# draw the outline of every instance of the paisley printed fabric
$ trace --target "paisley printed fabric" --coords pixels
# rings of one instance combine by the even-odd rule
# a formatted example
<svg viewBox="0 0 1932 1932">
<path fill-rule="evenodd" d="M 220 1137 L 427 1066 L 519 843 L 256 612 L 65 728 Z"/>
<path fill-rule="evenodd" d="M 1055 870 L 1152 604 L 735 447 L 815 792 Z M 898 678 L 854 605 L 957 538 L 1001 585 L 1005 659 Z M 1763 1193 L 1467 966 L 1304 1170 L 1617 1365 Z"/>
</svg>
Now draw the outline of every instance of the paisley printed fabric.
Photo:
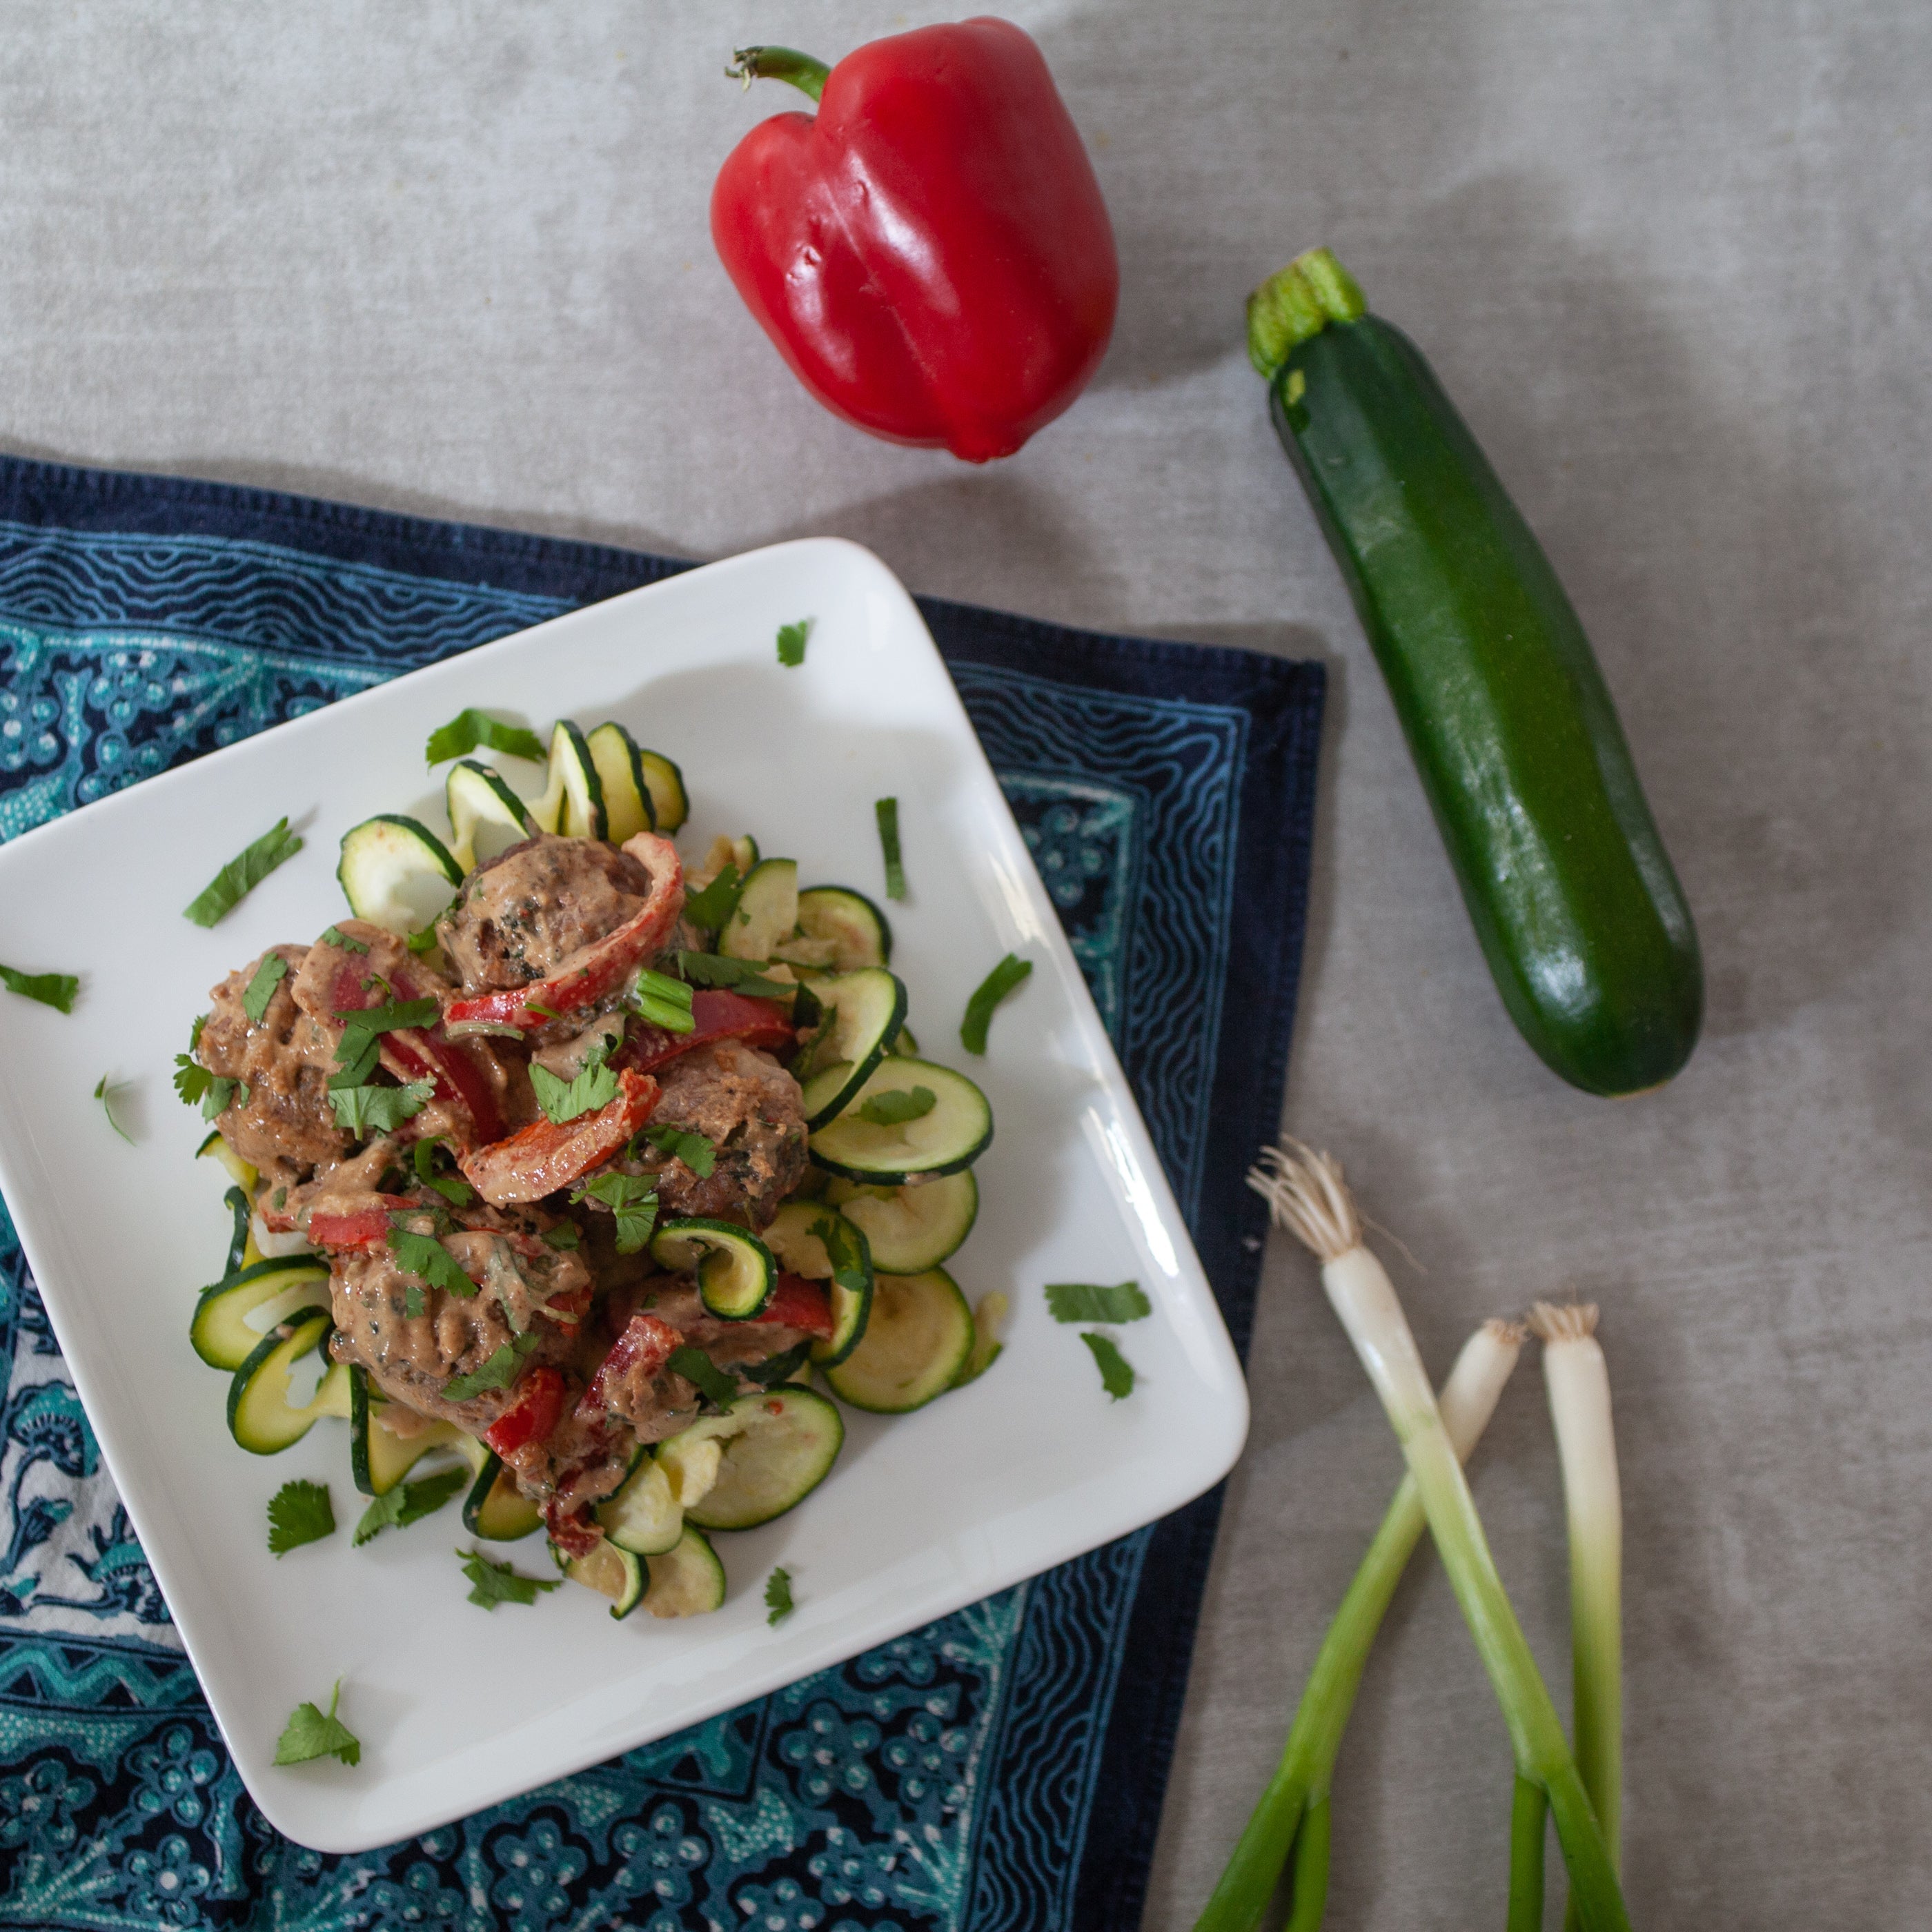
<svg viewBox="0 0 1932 1932">
<path fill-rule="evenodd" d="M 355 1856 L 323 1856 L 279 1837 L 248 1799 L 210 1716 L 63 1366 L 9 1222 L 0 1214 L 0 1926 L 526 1928 L 754 1927 L 772 1932 L 1130 1928 L 1137 1919 L 1212 1533 L 1216 1499 L 752 1705 L 411 1842 Z M 1294 998 L 1322 693 L 1320 670 L 1235 653 L 1108 639 L 932 602 L 925 608 L 1136 1088 L 1239 1345 L 1246 1347 L 1262 1216 L 1238 1183 L 1250 1152 L 1274 1129 Z M 0 838 L 385 678 L 682 567 L 670 561 L 200 484 L 0 461 Z"/>
</svg>

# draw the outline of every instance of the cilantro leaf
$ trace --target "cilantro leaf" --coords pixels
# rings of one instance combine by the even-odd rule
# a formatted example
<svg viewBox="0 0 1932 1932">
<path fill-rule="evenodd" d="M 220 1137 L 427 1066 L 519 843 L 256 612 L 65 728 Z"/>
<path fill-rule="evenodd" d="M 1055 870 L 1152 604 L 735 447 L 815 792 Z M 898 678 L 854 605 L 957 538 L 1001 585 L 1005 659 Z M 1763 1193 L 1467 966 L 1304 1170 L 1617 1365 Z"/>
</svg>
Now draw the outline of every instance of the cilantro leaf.
<svg viewBox="0 0 1932 1932">
<path fill-rule="evenodd" d="M 400 1087 L 362 1085 L 329 1090 L 328 1096 L 341 1129 L 359 1137 L 370 1134 L 393 1132 L 406 1120 L 415 1116 L 435 1094 L 435 1081 L 428 1078 Z"/>
<path fill-rule="evenodd" d="M 573 1202 L 595 1199 L 611 1210 L 616 1219 L 616 1244 L 619 1253 L 632 1254 L 644 1248 L 655 1227 L 658 1204 L 652 1178 L 606 1172 L 581 1184 L 572 1194 Z"/>
<path fill-rule="evenodd" d="M 566 1017 L 563 1013 L 552 1007 L 532 1000 L 526 1000 L 524 1004 L 524 1010 L 532 1011 L 549 1020 L 561 1022 Z"/>
<path fill-rule="evenodd" d="M 557 1251 L 574 1251 L 580 1246 L 580 1234 L 574 1223 L 566 1220 L 544 1231 L 539 1238 L 548 1246 Z"/>
<path fill-rule="evenodd" d="M 440 1005 L 433 996 L 413 1000 L 391 1001 L 369 1008 L 337 1010 L 334 1017 L 344 1022 L 346 1029 L 374 1034 L 426 1027 L 434 1024 L 440 1015 Z"/>
<path fill-rule="evenodd" d="M 133 1138 L 122 1125 L 114 1113 L 114 1096 L 124 1090 L 124 1084 L 110 1086 L 108 1076 L 104 1074 L 94 1090 L 94 1096 L 100 1104 L 110 1127 L 127 1143 L 134 1144 Z"/>
<path fill-rule="evenodd" d="M 272 951 L 263 955 L 242 997 L 242 1006 L 252 1025 L 261 1025 L 278 984 L 289 974 L 287 962 L 279 954 Z"/>
<path fill-rule="evenodd" d="M 898 800 L 894 796 L 875 801 L 875 814 L 884 862 L 886 897 L 896 902 L 904 902 L 908 895 L 903 866 L 898 820 Z"/>
<path fill-rule="evenodd" d="M 292 1549 L 331 1536 L 337 1528 L 328 1486 L 304 1478 L 287 1480 L 268 1503 L 268 1548 L 277 1557 Z"/>
<path fill-rule="evenodd" d="M 356 954 L 367 955 L 370 949 L 367 943 L 344 934 L 335 926 L 332 924 L 320 935 L 321 942 Z"/>
<path fill-rule="evenodd" d="M 536 1347 L 540 1338 L 534 1329 L 502 1346 L 475 1370 L 454 1377 L 446 1384 L 442 1394 L 447 1400 L 463 1402 L 484 1392 L 507 1388 L 517 1376 L 524 1358 Z"/>
<path fill-rule="evenodd" d="M 361 1743 L 336 1717 L 341 1681 L 338 1678 L 332 1691 L 331 1703 L 326 1714 L 310 1702 L 297 1705 L 278 1744 L 274 1761 L 277 1765 L 291 1765 L 332 1754 L 351 1767 L 360 1762 Z"/>
<path fill-rule="evenodd" d="M 734 1377 L 718 1369 L 704 1351 L 686 1344 L 674 1351 L 667 1359 L 666 1367 L 693 1383 L 706 1400 L 720 1408 L 728 1407 L 737 1397 L 738 1390 Z"/>
<path fill-rule="evenodd" d="M 986 1050 L 988 1030 L 996 1007 L 1030 976 L 1033 963 L 1008 952 L 994 968 L 969 999 L 960 1030 L 961 1042 L 969 1052 L 983 1056 Z"/>
<path fill-rule="evenodd" d="M 452 1206 L 460 1208 L 470 1204 L 475 1198 L 474 1191 L 466 1182 L 454 1175 L 439 1174 L 435 1169 L 435 1148 L 448 1137 L 437 1134 L 416 1142 L 411 1156 L 415 1174 L 422 1183 L 442 1196 Z"/>
<path fill-rule="evenodd" d="M 782 626 L 776 633 L 776 651 L 778 661 L 782 666 L 795 668 L 803 664 L 806 645 L 813 620 L 808 619 Z"/>
<path fill-rule="evenodd" d="M 1150 1302 L 1135 1280 L 1129 1280 L 1112 1286 L 1076 1282 L 1048 1284 L 1045 1291 L 1053 1318 L 1062 1323 L 1091 1322 L 1124 1323 L 1143 1318 L 1151 1312 Z"/>
<path fill-rule="evenodd" d="M 286 815 L 269 831 L 224 866 L 212 882 L 184 910 L 184 916 L 198 926 L 211 928 L 274 870 L 303 849 L 304 840 L 289 832 Z"/>
<path fill-rule="evenodd" d="M 466 1553 L 459 1549 L 454 1552 L 464 1559 L 462 1569 L 472 1585 L 467 1600 L 489 1610 L 505 1602 L 533 1606 L 539 1593 L 560 1588 L 561 1579 L 546 1580 L 524 1576 L 508 1563 L 495 1563 L 475 1549 Z"/>
<path fill-rule="evenodd" d="M 860 1118 L 873 1124 L 884 1126 L 899 1125 L 932 1113 L 936 1104 L 936 1095 L 925 1085 L 916 1085 L 909 1090 L 886 1089 L 867 1099 L 858 1109 Z"/>
<path fill-rule="evenodd" d="M 770 980 L 760 970 L 761 962 L 751 962 L 710 953 L 680 951 L 677 956 L 680 967 L 688 979 L 703 986 L 730 988 L 752 997 L 789 997 L 798 991 L 795 985 Z"/>
<path fill-rule="evenodd" d="M 442 1508 L 470 1480 L 465 1471 L 459 1468 L 441 1472 L 415 1482 L 398 1485 L 372 1500 L 357 1525 L 352 1539 L 353 1546 L 360 1547 L 387 1527 L 405 1528 Z"/>
<path fill-rule="evenodd" d="M 686 897 L 682 916 L 695 928 L 708 932 L 721 931 L 735 909 L 742 884 L 742 877 L 736 864 L 729 862 L 703 889 Z M 689 956 L 680 954 L 680 968 Z"/>
<path fill-rule="evenodd" d="M 1130 1394 L 1136 1384 L 1136 1373 L 1110 1338 L 1094 1331 L 1083 1331 L 1080 1337 L 1092 1353 L 1100 1370 L 1104 1390 L 1116 1402 Z"/>
<path fill-rule="evenodd" d="M 775 1568 L 767 1582 L 764 1597 L 768 1610 L 767 1625 L 775 1625 L 794 1610 L 789 1571 L 782 1566 Z"/>
<path fill-rule="evenodd" d="M 338 1070 L 329 1077 L 327 1086 L 333 1090 L 369 1084 L 378 1065 L 380 1047 L 374 1032 L 352 1024 L 345 1028 L 335 1049 L 334 1062 Z"/>
<path fill-rule="evenodd" d="M 528 1069 L 536 1096 L 547 1116 L 554 1124 L 562 1124 L 581 1116 L 600 1111 L 616 1098 L 620 1088 L 616 1076 L 605 1065 L 601 1054 L 592 1057 L 574 1078 L 567 1082 L 533 1062 Z"/>
<path fill-rule="evenodd" d="M 644 1127 L 640 1137 L 664 1154 L 682 1162 L 699 1180 L 709 1178 L 716 1170 L 716 1145 L 706 1136 L 668 1125 Z"/>
<path fill-rule="evenodd" d="M 58 973 L 27 975 L 6 965 L 0 965 L 0 983 L 9 992 L 54 1007 L 64 1014 L 70 1014 L 80 982 L 77 976 Z"/>
<path fill-rule="evenodd" d="M 408 934 L 405 942 L 408 950 L 412 955 L 424 955 L 433 950 L 439 943 L 435 924 L 432 923 Z"/>
<path fill-rule="evenodd" d="M 456 1260 L 434 1236 L 392 1225 L 387 1237 L 387 1246 L 400 1268 L 434 1286 L 465 1300 L 475 1297 L 478 1289 Z"/>
<path fill-rule="evenodd" d="M 187 1054 L 176 1056 L 175 1089 L 184 1102 L 192 1106 L 198 1102 L 204 1120 L 212 1121 L 226 1108 L 239 1093 L 239 1105 L 246 1107 L 250 1097 L 248 1083 L 212 1074 Z"/>
<path fill-rule="evenodd" d="M 404 1313 L 406 1319 L 419 1318 L 425 1312 L 426 1302 L 422 1288 L 414 1282 L 406 1284 L 404 1292 Z"/>
<path fill-rule="evenodd" d="M 828 1215 L 814 1223 L 808 1232 L 824 1245 L 832 1268 L 834 1282 L 854 1295 L 866 1292 L 869 1272 L 869 1258 L 860 1246 L 862 1238 L 850 1223 L 840 1216 Z"/>
<path fill-rule="evenodd" d="M 474 707 L 465 709 L 454 718 L 432 732 L 426 744 L 426 762 L 431 765 L 463 757 L 478 747 L 540 763 L 545 757 L 541 740 L 529 729 L 505 724 Z"/>
</svg>

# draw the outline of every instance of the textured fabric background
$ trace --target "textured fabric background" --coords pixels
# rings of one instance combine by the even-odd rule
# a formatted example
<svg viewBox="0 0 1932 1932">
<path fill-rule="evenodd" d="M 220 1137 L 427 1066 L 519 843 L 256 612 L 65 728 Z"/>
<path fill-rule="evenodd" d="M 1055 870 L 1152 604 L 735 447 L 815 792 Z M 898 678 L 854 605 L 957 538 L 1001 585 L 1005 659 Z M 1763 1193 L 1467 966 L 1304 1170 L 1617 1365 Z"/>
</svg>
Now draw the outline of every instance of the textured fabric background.
<svg viewBox="0 0 1932 1932">
<path fill-rule="evenodd" d="M 866 442 L 802 398 L 735 302 L 707 247 L 704 205 L 716 161 L 779 91 L 742 96 L 720 74 L 734 40 L 787 40 L 830 55 L 916 16 L 890 4 L 248 8 L 183 0 L 62 9 L 0 5 L 0 436 L 16 450 L 230 477 L 700 556 L 821 530 L 868 542 L 916 589 L 1111 629 L 1154 629 L 1325 658 L 1333 673 L 1313 917 L 1289 1114 L 1347 1159 L 1370 1205 L 1427 1266 L 1402 1282 L 1436 1366 L 1480 1316 L 1566 1286 L 1600 1298 L 1619 1406 L 1628 1508 L 1630 1900 L 1640 1924 L 1918 1924 L 1931 1879 L 1931 1476 L 1932 1093 L 1930 1032 L 1932 392 L 1924 378 L 1932 307 L 1932 10 L 1904 0 L 1052 0 L 1008 9 L 1039 35 L 1093 149 L 1124 254 L 1118 339 L 1091 393 L 1016 460 L 986 472 Z M 1564 1090 L 1516 1040 L 1487 983 L 1372 663 L 1240 352 L 1241 296 L 1292 251 L 1324 239 L 1426 349 L 1537 527 L 1589 626 L 1703 934 L 1712 995 L 1704 1044 L 1672 1090 L 1613 1106 Z M 1223 1523 L 1157 1859 L 1150 1925 L 1187 1925 L 1279 1738 L 1321 1629 L 1394 1481 L 1394 1450 L 1300 1257 L 1271 1250 L 1252 1361 L 1256 1420 Z M 1383 1932 L 1462 1928 L 1500 1916 L 1508 1795 L 1502 1731 L 1438 1574 L 1425 1564 L 1397 1602 L 1340 1766 L 1332 1923 Z M 1552 1679 L 1565 1677 L 1564 1568 L 1554 1462 L 1534 1370 L 1508 1393 L 1474 1477 L 1499 1557 Z"/>
</svg>

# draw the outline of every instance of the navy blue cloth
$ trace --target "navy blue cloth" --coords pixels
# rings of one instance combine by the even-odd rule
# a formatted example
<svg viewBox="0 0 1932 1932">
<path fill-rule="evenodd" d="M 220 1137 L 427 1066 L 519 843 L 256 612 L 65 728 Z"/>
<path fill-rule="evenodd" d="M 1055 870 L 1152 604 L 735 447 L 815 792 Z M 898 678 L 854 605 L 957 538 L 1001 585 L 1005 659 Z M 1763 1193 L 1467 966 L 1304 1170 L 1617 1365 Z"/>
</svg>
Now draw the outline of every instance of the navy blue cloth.
<svg viewBox="0 0 1932 1932">
<path fill-rule="evenodd" d="M 0 1216 L 0 1370 L 6 1378 L 0 1486 L 0 1924 L 42 1926 L 577 1927 L 840 1928 L 1131 1928 L 1138 1919 L 1219 1506 L 1218 1492 L 1135 1535 L 747 1707 L 415 1840 L 352 1857 L 324 1857 L 274 1834 L 242 1789 L 75 1398 L 9 1223 Z M 1054 899 L 1136 1093 L 1238 1348 L 1246 1350 L 1265 1216 L 1241 1176 L 1277 1123 L 1302 946 L 1323 672 L 1242 652 L 1098 635 L 934 600 L 921 604 Z M 380 680 L 688 566 L 674 560 L 201 483 L 0 460 L 0 838 Z"/>
</svg>

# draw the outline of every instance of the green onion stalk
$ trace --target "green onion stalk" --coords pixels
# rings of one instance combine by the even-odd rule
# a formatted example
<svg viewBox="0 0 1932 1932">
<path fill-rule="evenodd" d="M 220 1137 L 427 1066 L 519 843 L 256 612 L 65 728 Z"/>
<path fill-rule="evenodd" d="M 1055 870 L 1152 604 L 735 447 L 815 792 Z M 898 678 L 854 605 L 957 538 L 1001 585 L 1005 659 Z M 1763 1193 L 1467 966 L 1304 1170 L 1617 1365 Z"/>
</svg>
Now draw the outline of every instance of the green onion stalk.
<svg viewBox="0 0 1932 1932">
<path fill-rule="evenodd" d="M 1329 1796 L 1334 1764 L 1370 1648 L 1426 1522 L 1414 1478 L 1406 1475 L 1324 1637 L 1294 1717 L 1281 1759 L 1196 1928 L 1196 1932 L 1247 1932 L 1261 1923 L 1284 1868 L 1292 1861 L 1288 1926 L 1292 1932 L 1314 1932 L 1325 1908 L 1330 1821 Z M 1458 1457 L 1466 1460 L 1486 1428 L 1520 1355 L 1526 1331 L 1520 1324 L 1493 1319 L 1477 1331 L 1464 1346 L 1438 1399 L 1444 1426 Z"/>
<path fill-rule="evenodd" d="M 1574 1744 L 1576 1762 L 1613 1866 L 1619 1862 L 1622 1781 L 1621 1591 L 1622 1512 L 1606 1365 L 1595 1334 L 1598 1310 L 1589 1304 L 1558 1306 L 1538 1302 L 1529 1323 L 1543 1344 L 1543 1367 L 1562 1469 L 1570 1556 Z"/>
<path fill-rule="evenodd" d="M 1530 1932 L 1541 1922 L 1543 1820 L 1552 1819 L 1570 1878 L 1572 1911 L 1582 1932 L 1629 1932 L 1629 1922 L 1607 1845 L 1550 1698 L 1498 1573 L 1472 1496 L 1398 1298 L 1384 1269 L 1363 1242 L 1360 1220 L 1338 1162 L 1292 1142 L 1266 1152 L 1250 1180 L 1268 1201 L 1273 1220 L 1306 1244 L 1321 1261 L 1323 1286 L 1395 1430 L 1434 1540 L 1506 1721 L 1516 1764 L 1508 1923 L 1510 1932 Z"/>
</svg>

